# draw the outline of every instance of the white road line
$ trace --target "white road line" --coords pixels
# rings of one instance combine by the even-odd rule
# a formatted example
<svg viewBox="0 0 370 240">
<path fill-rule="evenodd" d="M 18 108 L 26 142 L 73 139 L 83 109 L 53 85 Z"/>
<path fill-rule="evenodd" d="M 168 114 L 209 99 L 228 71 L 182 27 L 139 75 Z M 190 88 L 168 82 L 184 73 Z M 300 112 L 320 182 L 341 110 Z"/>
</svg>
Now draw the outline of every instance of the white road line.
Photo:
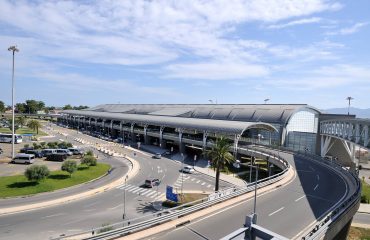
<svg viewBox="0 0 370 240">
<path fill-rule="evenodd" d="M 40 218 L 42 219 L 46 219 L 47 218 L 59 216 L 67 214 L 65 213 L 59 213 L 57 214 L 50 215 L 46 216 Z"/>
<path fill-rule="evenodd" d="M 128 188 L 132 186 L 133 185 L 124 185 L 119 188 L 121 189 L 123 189 L 121 190 L 126 189 L 127 191 Z"/>
<path fill-rule="evenodd" d="M 136 189 L 130 192 L 135 193 L 136 193 L 142 190 L 141 188 L 137 187 L 137 189 Z"/>
<path fill-rule="evenodd" d="M 148 197 L 156 193 L 157 192 L 151 191 L 150 193 L 146 195 Z"/>
<path fill-rule="evenodd" d="M 319 184 L 318 184 L 314 187 L 314 191 L 316 191 L 317 187 L 318 189 Z"/>
<path fill-rule="evenodd" d="M 206 184 L 204 181 L 201 185 L 202 185 L 202 186 Z"/>
<path fill-rule="evenodd" d="M 124 205 L 122 204 L 120 204 L 114 207 L 108 208 L 108 210 L 113 210 L 122 206 Z"/>
<path fill-rule="evenodd" d="M 126 191 L 130 191 L 137 188 L 137 186 L 131 186 L 125 189 Z"/>
<path fill-rule="evenodd" d="M 303 196 L 295 200 L 295 202 L 297 202 L 305 197 L 305 195 L 303 195 Z"/>
<path fill-rule="evenodd" d="M 197 179 L 193 178 L 192 177 L 191 181 L 195 181 Z"/>
<path fill-rule="evenodd" d="M 195 183 L 199 183 L 201 181 L 199 180 Z"/>
<path fill-rule="evenodd" d="M 206 186 L 208 187 L 206 188 L 209 188 L 213 185 L 210 184 Z"/>
<path fill-rule="evenodd" d="M 96 201 L 98 202 L 94 202 L 90 204 L 84 206 L 87 208 L 95 205 L 99 203 L 101 201 Z"/>
<path fill-rule="evenodd" d="M 73 231 L 77 231 L 78 232 L 83 230 L 81 229 L 71 229 L 66 231 L 72 232 Z"/>
<path fill-rule="evenodd" d="M 142 190 L 141 195 L 144 195 L 151 191 L 150 189 L 147 189 L 143 191 Z"/>
<path fill-rule="evenodd" d="M 83 211 L 88 212 L 89 212 L 97 210 L 95 209 L 88 209 Z"/>
<path fill-rule="evenodd" d="M 269 216 L 271 216 L 284 209 L 284 207 L 281 207 L 281 208 L 269 214 Z"/>
</svg>

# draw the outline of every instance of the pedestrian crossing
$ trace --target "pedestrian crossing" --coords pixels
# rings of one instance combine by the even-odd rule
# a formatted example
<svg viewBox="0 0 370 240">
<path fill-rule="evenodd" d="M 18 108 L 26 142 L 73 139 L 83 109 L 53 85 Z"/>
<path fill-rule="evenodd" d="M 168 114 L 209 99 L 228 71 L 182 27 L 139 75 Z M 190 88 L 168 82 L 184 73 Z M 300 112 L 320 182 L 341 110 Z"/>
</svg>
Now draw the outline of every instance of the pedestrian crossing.
<svg viewBox="0 0 370 240">
<path fill-rule="evenodd" d="M 184 174 L 183 177 L 181 174 L 173 185 L 174 188 L 176 188 L 180 189 L 182 185 L 186 182 L 200 185 L 203 188 L 214 189 L 213 185 L 208 182 L 203 181 L 197 178 L 192 177 L 189 175 Z"/>
<path fill-rule="evenodd" d="M 165 197 L 165 193 L 160 192 L 155 190 L 155 188 L 152 189 L 144 188 L 128 184 L 123 184 L 116 187 L 118 189 L 124 190 L 131 193 L 136 194 L 140 196 L 156 199 L 160 199 Z"/>
</svg>

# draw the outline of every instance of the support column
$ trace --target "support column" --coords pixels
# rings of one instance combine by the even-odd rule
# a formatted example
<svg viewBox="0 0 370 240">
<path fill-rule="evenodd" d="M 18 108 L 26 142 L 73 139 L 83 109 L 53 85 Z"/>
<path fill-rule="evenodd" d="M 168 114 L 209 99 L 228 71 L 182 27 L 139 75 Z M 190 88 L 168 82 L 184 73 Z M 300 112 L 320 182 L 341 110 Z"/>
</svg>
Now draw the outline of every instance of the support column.
<svg viewBox="0 0 370 240">
<path fill-rule="evenodd" d="M 113 120 L 111 120 L 110 127 L 110 136 L 113 137 Z"/>
<path fill-rule="evenodd" d="M 358 143 L 359 143 L 361 137 L 360 134 L 360 124 L 356 124 L 355 127 L 355 142 Z"/>
<path fill-rule="evenodd" d="M 161 126 L 160 129 L 160 135 L 159 133 L 160 139 L 160 143 L 159 141 L 161 148 L 166 148 L 166 146 L 164 145 L 166 145 L 164 140 L 163 139 L 163 132 L 165 127 Z"/>
<path fill-rule="evenodd" d="M 205 151 L 207 147 L 207 143 L 208 131 L 204 131 L 203 134 L 203 153 Z"/>
<path fill-rule="evenodd" d="M 369 136 L 369 126 L 367 125 L 365 126 L 364 127 L 364 146 L 367 147 L 368 147 L 370 141 Z"/>
<path fill-rule="evenodd" d="M 147 129 L 148 125 L 144 125 L 144 142 L 147 146 L 149 143 L 147 133 Z"/>
<path fill-rule="evenodd" d="M 136 143 L 136 136 L 134 132 L 134 127 L 135 123 L 131 123 L 131 141 L 135 143 Z"/>
<path fill-rule="evenodd" d="M 238 143 L 239 140 L 241 136 L 241 134 L 235 134 L 234 139 L 234 147 L 233 151 L 234 159 L 237 159 Z"/>
<path fill-rule="evenodd" d="M 181 153 L 185 153 L 185 143 L 184 145 L 182 141 L 183 129 L 180 129 L 179 132 L 179 152 Z"/>
</svg>

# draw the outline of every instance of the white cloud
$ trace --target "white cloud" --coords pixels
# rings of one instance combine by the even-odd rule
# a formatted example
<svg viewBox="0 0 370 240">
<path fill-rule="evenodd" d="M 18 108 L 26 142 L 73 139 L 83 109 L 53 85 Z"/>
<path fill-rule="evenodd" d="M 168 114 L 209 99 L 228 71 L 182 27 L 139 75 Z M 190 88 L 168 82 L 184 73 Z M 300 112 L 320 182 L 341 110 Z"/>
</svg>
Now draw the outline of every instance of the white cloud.
<svg viewBox="0 0 370 240">
<path fill-rule="evenodd" d="M 249 64 L 238 63 L 224 62 L 215 62 L 211 63 L 206 63 L 184 64 L 177 64 L 169 65 L 166 69 L 165 77 L 168 78 L 196 79 L 219 80 L 234 79 L 251 78 L 255 78 L 267 76 L 269 73 L 269 69 L 261 65 Z"/>
<path fill-rule="evenodd" d="M 305 24 L 316 23 L 320 22 L 322 19 L 317 17 L 314 17 L 310 18 L 306 18 L 292 21 L 282 24 L 278 24 L 270 25 L 266 28 L 273 29 L 280 29 L 289 27 L 294 26 Z"/>
<path fill-rule="evenodd" d="M 348 35 L 353 34 L 357 32 L 362 28 L 368 25 L 370 23 L 366 22 L 360 22 L 362 23 L 357 23 L 351 26 L 352 27 L 344 28 L 340 29 L 336 31 L 327 32 L 326 35 Z"/>
</svg>

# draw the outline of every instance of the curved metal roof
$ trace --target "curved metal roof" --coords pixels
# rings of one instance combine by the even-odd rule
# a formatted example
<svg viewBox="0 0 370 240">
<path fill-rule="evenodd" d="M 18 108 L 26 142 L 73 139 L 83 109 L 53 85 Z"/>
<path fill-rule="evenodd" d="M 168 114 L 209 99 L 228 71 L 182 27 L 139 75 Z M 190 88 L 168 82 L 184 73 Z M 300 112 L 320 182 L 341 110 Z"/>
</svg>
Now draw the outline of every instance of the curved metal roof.
<svg viewBox="0 0 370 240">
<path fill-rule="evenodd" d="M 74 116 L 84 116 L 88 117 L 114 120 L 132 122 L 142 124 L 179 128 L 202 130 L 207 130 L 213 132 L 219 132 L 235 134 L 242 134 L 245 130 L 253 128 L 257 128 L 272 131 L 278 131 L 275 127 L 270 124 L 262 122 L 252 122 L 230 121 L 222 120 L 206 119 L 202 119 L 182 117 L 161 116 L 147 115 L 135 114 L 113 113 L 82 110 L 67 110 L 62 112 Z"/>
<path fill-rule="evenodd" d="M 202 119 L 227 120 L 230 121 L 257 122 L 261 121 L 262 122 L 286 124 L 294 113 L 303 110 L 309 110 L 321 113 L 317 109 L 305 104 L 227 104 L 105 104 L 87 109 L 88 111 L 105 112 L 117 113 L 136 114 L 156 116 L 166 116 Z"/>
</svg>

